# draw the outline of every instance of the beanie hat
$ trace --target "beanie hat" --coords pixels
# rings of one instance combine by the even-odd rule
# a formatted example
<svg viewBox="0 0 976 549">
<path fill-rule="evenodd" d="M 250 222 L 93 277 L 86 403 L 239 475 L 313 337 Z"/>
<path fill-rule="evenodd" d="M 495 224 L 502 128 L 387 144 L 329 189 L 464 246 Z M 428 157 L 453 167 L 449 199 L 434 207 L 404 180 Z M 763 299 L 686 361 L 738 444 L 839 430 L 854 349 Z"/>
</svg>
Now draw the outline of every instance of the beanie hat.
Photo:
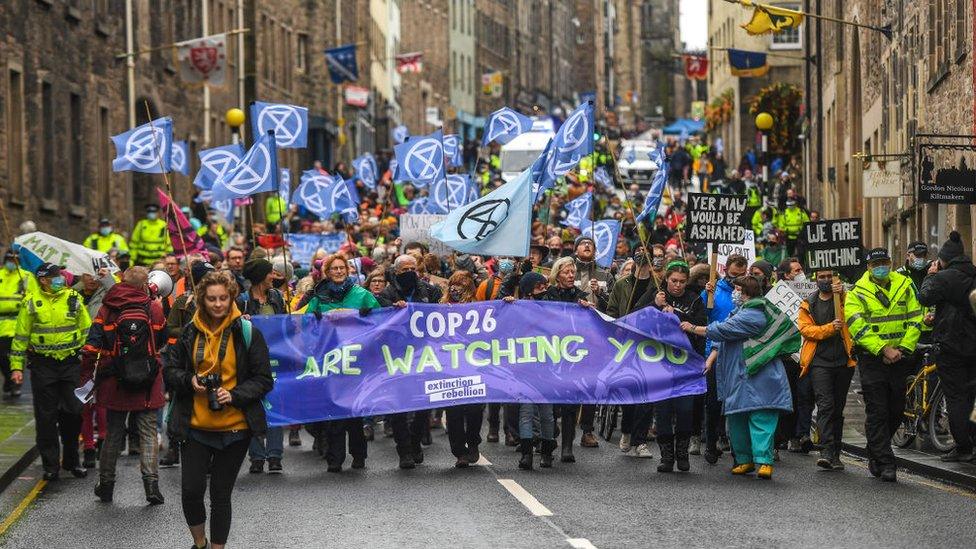
<svg viewBox="0 0 976 549">
<path fill-rule="evenodd" d="M 252 285 L 262 282 L 273 270 L 273 266 L 271 262 L 265 259 L 254 259 L 246 262 L 243 267 L 242 274 L 244 278 L 251 282 Z"/>
<path fill-rule="evenodd" d="M 764 274 L 767 279 L 771 277 L 774 269 L 773 265 L 769 262 L 765 260 L 756 260 L 752 266 L 757 268 L 761 270 Z"/>
<path fill-rule="evenodd" d="M 960 234 L 956 231 L 952 231 L 950 234 L 948 239 L 943 245 L 939 252 L 939 258 L 945 265 L 953 259 L 964 254 L 964 252 Z"/>
<path fill-rule="evenodd" d="M 195 261 L 191 266 L 191 275 L 193 283 L 196 284 L 207 274 L 214 271 L 215 267 L 211 263 L 203 261 Z"/>
<path fill-rule="evenodd" d="M 547 281 L 546 277 L 539 273 L 531 271 L 522 275 L 522 276 L 519 282 L 519 286 L 520 296 L 525 297 L 530 295 L 535 286 L 541 283 L 546 283 Z"/>
<path fill-rule="evenodd" d="M 582 242 L 588 240 L 595 248 L 595 242 L 591 236 L 582 234 L 576 238 L 574 243 L 574 247 L 578 247 Z"/>
</svg>

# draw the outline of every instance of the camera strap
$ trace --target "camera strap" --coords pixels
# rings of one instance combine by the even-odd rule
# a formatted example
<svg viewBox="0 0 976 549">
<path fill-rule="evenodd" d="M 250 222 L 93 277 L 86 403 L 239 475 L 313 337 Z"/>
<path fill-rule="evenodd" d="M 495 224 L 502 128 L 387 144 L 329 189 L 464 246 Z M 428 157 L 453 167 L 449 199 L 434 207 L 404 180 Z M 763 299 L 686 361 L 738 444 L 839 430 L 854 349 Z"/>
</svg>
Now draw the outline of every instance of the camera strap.
<svg viewBox="0 0 976 549">
<path fill-rule="evenodd" d="M 221 365 L 226 355 L 227 348 L 231 338 L 232 332 L 232 328 L 228 327 L 222 331 L 218 352 L 217 362 L 213 366 L 218 372 L 221 368 Z M 203 363 L 205 354 L 206 342 L 206 337 L 199 334 L 196 340 L 196 349 L 194 355 L 194 361 L 197 366 Z"/>
</svg>

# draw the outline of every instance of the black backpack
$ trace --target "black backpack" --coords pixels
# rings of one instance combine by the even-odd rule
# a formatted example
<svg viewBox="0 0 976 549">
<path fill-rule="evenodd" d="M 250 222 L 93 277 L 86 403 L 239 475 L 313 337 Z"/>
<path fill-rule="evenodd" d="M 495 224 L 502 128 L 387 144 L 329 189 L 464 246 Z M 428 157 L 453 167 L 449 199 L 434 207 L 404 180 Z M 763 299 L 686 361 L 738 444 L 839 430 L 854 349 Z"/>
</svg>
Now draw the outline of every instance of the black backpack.
<svg viewBox="0 0 976 549">
<path fill-rule="evenodd" d="M 115 339 L 116 375 L 119 385 L 127 391 L 149 391 L 153 386 L 160 370 L 156 346 L 155 335 L 152 329 L 149 308 L 145 306 L 123 308 L 115 322 Z"/>
</svg>

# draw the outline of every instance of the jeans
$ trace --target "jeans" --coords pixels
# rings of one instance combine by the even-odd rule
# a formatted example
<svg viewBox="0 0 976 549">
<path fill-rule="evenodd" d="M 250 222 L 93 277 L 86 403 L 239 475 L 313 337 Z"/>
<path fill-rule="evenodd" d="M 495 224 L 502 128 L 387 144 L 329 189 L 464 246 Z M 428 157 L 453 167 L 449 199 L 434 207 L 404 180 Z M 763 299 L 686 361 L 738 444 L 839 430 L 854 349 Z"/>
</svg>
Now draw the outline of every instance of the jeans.
<svg viewBox="0 0 976 549">
<path fill-rule="evenodd" d="M 484 406 L 480 404 L 471 404 L 467 405 L 460 405 L 447 408 L 445 412 L 447 420 L 447 433 L 452 454 L 458 458 L 474 452 L 481 442 L 480 431 L 483 420 Z"/>
<path fill-rule="evenodd" d="M 78 438 L 80 433 L 81 419 L 80 415 L 81 403 L 74 395 L 74 389 L 78 386 L 80 377 L 80 363 L 77 356 L 72 356 L 59 360 L 44 356 L 30 354 L 27 360 L 30 366 L 31 384 L 36 427 L 36 442 L 45 472 L 57 473 L 60 465 L 67 469 L 79 466 Z"/>
<path fill-rule="evenodd" d="M 555 440 L 555 421 L 553 413 L 553 406 L 550 404 L 519 404 L 519 427 L 518 431 L 520 439 L 529 440 L 533 439 L 533 419 L 538 414 L 540 433 L 541 440 Z"/>
<path fill-rule="evenodd" d="M 156 420 L 157 410 L 149 410 L 137 412 L 132 412 L 108 410 L 108 434 L 102 446 L 99 462 L 99 482 L 114 482 L 116 478 L 116 468 L 118 458 L 126 444 L 127 435 L 126 422 L 128 416 L 137 427 L 139 435 L 140 467 L 143 480 L 158 481 L 158 462 L 157 425 Z"/>
<path fill-rule="evenodd" d="M 970 357 L 964 357 L 943 351 L 938 355 L 938 375 L 942 382 L 941 386 L 946 397 L 949 426 L 950 431 L 960 453 L 967 453 L 973 449 L 973 438 L 974 424 L 969 421 L 969 416 L 976 398 L 976 358 Z"/>
<path fill-rule="evenodd" d="M 769 409 L 760 409 L 751 411 L 731 414 L 726 415 L 728 432 L 735 458 L 736 464 L 754 463 L 771 465 L 774 461 L 773 447 L 780 414 L 779 410 Z"/>
<path fill-rule="evenodd" d="M 881 357 L 864 353 L 859 355 L 859 370 L 865 406 L 865 431 L 868 457 L 873 460 L 884 469 L 895 469 L 895 460 L 891 445 L 891 438 L 901 423 L 904 416 L 906 382 L 905 373 L 910 364 L 908 360 L 904 359 L 894 364 L 884 364 Z"/>
<path fill-rule="evenodd" d="M 819 428 L 821 446 L 832 455 L 839 455 L 841 446 L 844 422 L 844 412 L 847 396 L 855 369 L 843 365 L 836 367 L 811 367 L 808 375 L 811 379 L 817 406 L 817 423 Z"/>
<path fill-rule="evenodd" d="M 284 427 L 268 427 L 265 437 L 252 437 L 249 447 L 249 458 L 252 460 L 266 460 L 270 458 L 282 459 L 283 453 Z"/>
<path fill-rule="evenodd" d="M 497 430 L 501 423 L 502 416 L 501 412 L 504 411 L 504 417 L 503 432 L 517 436 L 518 434 L 519 408 L 520 404 L 504 404 L 492 403 L 488 405 L 488 424 L 491 429 Z"/>
<path fill-rule="evenodd" d="M 182 457 L 181 479 L 182 491 L 181 497 L 184 516 L 188 526 L 202 525 L 206 520 L 206 512 L 203 501 L 207 486 L 207 477 L 209 472 L 210 506 L 211 513 L 210 524 L 210 542 L 218 544 L 225 544 L 229 534 L 232 514 L 231 497 L 235 483 L 249 445 L 249 437 L 232 443 L 219 450 L 191 438 L 181 445 Z"/>
<path fill-rule="evenodd" d="M 654 415 L 657 426 L 657 436 L 666 440 L 674 436 L 681 437 L 689 437 L 692 432 L 695 396 L 686 396 L 669 399 L 654 404 Z"/>
<path fill-rule="evenodd" d="M 367 459 L 367 444 L 363 427 L 363 418 L 347 418 L 340 420 L 328 421 L 324 423 L 325 437 L 327 444 L 325 456 L 329 466 L 341 466 L 345 459 L 347 436 L 349 454 L 356 458 Z"/>
</svg>

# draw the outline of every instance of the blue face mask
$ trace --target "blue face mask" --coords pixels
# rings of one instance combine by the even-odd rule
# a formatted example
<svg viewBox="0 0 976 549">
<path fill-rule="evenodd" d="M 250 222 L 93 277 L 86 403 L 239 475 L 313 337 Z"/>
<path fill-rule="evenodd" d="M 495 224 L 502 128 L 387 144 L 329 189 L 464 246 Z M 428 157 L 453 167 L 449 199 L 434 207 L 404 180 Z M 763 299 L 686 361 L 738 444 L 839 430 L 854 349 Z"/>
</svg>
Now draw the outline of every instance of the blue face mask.
<svg viewBox="0 0 976 549">
<path fill-rule="evenodd" d="M 512 260 L 504 259 L 499 262 L 499 271 L 503 274 L 510 274 L 514 269 L 514 263 Z"/>
<path fill-rule="evenodd" d="M 926 259 L 922 258 L 915 258 L 912 262 L 912 269 L 919 271 L 925 269 L 927 265 Z"/>
<path fill-rule="evenodd" d="M 112 232 L 112 227 L 103 227 L 99 229 L 99 233 L 103 236 L 109 236 Z"/>
<path fill-rule="evenodd" d="M 66 279 L 62 276 L 58 276 L 53 278 L 52 277 L 51 286 L 52 290 L 58 291 L 64 288 L 66 284 Z"/>
<path fill-rule="evenodd" d="M 148 212 L 146 216 L 147 220 L 156 220 L 158 216 L 158 213 L 154 212 Z"/>
<path fill-rule="evenodd" d="M 4 264 L 4 268 L 8 270 L 8 271 L 12 271 L 16 270 L 17 266 L 15 262 L 11 261 L 6 261 Z"/>
<path fill-rule="evenodd" d="M 874 278 L 880 280 L 887 280 L 889 276 L 890 272 L 890 266 L 879 266 L 871 269 L 871 273 Z"/>
</svg>

